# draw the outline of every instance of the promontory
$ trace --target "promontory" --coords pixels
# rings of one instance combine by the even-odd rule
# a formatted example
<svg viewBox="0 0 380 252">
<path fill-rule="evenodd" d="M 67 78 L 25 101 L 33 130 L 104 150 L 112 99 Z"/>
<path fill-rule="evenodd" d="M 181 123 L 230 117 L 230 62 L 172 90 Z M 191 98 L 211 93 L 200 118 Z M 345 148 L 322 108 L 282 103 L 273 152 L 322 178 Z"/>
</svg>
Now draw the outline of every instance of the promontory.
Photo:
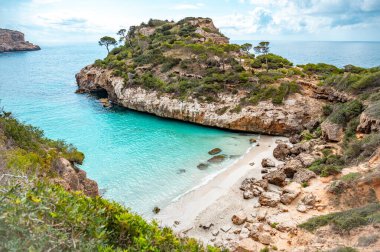
<svg viewBox="0 0 380 252">
<path fill-rule="evenodd" d="M 40 50 L 40 47 L 29 42 L 30 41 L 25 41 L 25 37 L 24 34 L 18 31 L 11 30 L 7 29 L 1 29 L 0 27 L 0 53 L 4 52 L 21 51 L 31 51 Z"/>
</svg>

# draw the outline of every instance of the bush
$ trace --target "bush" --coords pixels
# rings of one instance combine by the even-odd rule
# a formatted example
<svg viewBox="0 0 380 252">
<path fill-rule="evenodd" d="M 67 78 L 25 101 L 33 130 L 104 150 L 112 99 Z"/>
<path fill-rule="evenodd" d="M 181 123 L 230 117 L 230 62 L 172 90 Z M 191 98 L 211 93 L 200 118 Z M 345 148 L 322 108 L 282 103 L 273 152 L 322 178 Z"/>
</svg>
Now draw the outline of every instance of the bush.
<svg viewBox="0 0 380 252">
<path fill-rule="evenodd" d="M 335 66 L 323 63 L 314 64 L 310 63 L 305 65 L 300 65 L 301 68 L 303 68 L 304 72 L 308 74 L 316 74 L 326 76 L 332 74 L 336 73 L 334 74 L 342 73 L 343 71 Z"/>
<path fill-rule="evenodd" d="M 352 84 L 352 88 L 355 90 L 360 90 L 362 91 L 369 88 L 375 87 L 379 87 L 380 85 L 380 71 L 374 73 L 366 74 L 358 81 Z"/>
<path fill-rule="evenodd" d="M 268 69 L 276 69 L 293 66 L 293 63 L 286 59 L 278 55 L 277 55 L 270 53 L 266 55 L 261 55 L 257 57 L 252 65 L 252 67 L 257 68 L 261 68 L 263 64 L 266 64 L 266 59 L 268 62 Z"/>
<path fill-rule="evenodd" d="M 120 205 L 98 197 L 94 198 L 85 197 L 82 193 L 70 193 L 58 186 L 54 186 L 38 183 L 29 189 L 25 186 L 12 187 L 8 190 L 1 190 L 0 195 L 3 201 L 0 205 L 0 215 L 8 218 L 0 218 L 0 235 L 1 239 L 0 250 L 9 251 L 43 251 L 53 248 L 59 251 L 119 251 L 123 250 L 134 251 L 205 251 L 205 249 L 193 239 L 181 238 L 176 237 L 170 228 L 159 228 L 156 222 L 148 223 L 139 216 L 130 212 Z M 207 251 L 219 251 L 219 249 L 208 247 Z"/>
<path fill-rule="evenodd" d="M 347 102 L 343 104 L 337 105 L 334 109 L 332 113 L 329 117 L 329 119 L 331 122 L 339 124 L 345 126 L 351 120 L 360 115 L 363 110 L 363 106 L 361 102 L 357 100 L 352 100 L 354 101 Z"/>
<path fill-rule="evenodd" d="M 356 140 L 350 142 L 346 147 L 344 151 L 344 156 L 345 160 L 350 161 L 361 161 L 366 159 L 370 157 L 376 150 L 380 145 L 380 134 L 374 133 L 373 133 L 369 135 L 360 140 L 361 139 L 354 139 Z"/>
<path fill-rule="evenodd" d="M 365 113 L 369 115 L 371 117 L 378 119 L 380 119 L 380 100 L 377 101 L 369 105 L 367 109 L 366 108 Z"/>
<path fill-rule="evenodd" d="M 327 104 L 323 106 L 322 109 L 323 115 L 327 117 L 328 116 L 333 112 L 333 107 L 331 105 Z"/>
<path fill-rule="evenodd" d="M 164 63 L 161 68 L 161 72 L 163 72 L 163 73 L 168 71 L 172 69 L 174 66 L 178 65 L 181 61 L 181 59 L 175 58 L 166 58 L 165 62 Z"/>
<path fill-rule="evenodd" d="M 304 223 L 298 226 L 311 232 L 316 230 L 321 227 L 331 224 L 334 229 L 339 232 L 348 232 L 353 229 L 357 227 L 366 225 L 374 223 L 380 223 L 380 203 L 373 203 L 364 207 L 352 209 L 346 211 L 328 214 L 311 218 Z"/>
<path fill-rule="evenodd" d="M 312 163 L 312 164 L 308 169 L 314 172 L 322 177 L 327 177 L 327 176 L 339 174 L 343 168 L 343 166 L 344 162 L 341 156 L 331 155 L 327 155 L 329 156 L 319 159 L 318 159 Z"/>
<path fill-rule="evenodd" d="M 361 177 L 361 174 L 356 172 L 352 173 L 349 173 L 341 177 L 341 180 L 345 182 L 350 182 L 356 180 Z"/>
</svg>

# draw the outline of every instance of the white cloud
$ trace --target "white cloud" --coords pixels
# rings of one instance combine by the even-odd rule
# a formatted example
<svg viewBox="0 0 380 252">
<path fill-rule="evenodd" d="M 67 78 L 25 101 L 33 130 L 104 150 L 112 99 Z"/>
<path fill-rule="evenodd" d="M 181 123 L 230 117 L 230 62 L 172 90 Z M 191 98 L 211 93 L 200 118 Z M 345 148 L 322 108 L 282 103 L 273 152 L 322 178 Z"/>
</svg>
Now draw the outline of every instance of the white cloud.
<svg viewBox="0 0 380 252">
<path fill-rule="evenodd" d="M 199 9 L 205 5 L 203 3 L 189 4 L 183 3 L 185 4 L 179 4 L 175 5 L 172 9 L 179 10 L 190 10 Z"/>
</svg>

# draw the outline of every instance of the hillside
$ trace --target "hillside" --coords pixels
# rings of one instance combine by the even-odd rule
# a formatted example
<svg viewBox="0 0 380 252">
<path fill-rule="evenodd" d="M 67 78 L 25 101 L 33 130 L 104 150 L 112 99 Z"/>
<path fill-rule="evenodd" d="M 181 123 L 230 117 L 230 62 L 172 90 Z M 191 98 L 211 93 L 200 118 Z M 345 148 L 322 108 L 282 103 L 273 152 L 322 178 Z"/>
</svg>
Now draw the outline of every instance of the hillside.
<svg viewBox="0 0 380 252">
<path fill-rule="evenodd" d="M 302 66 L 295 66 L 285 58 L 273 54 L 254 56 L 249 49 L 253 46 L 230 44 L 228 39 L 215 27 L 211 19 L 203 18 L 186 18 L 176 23 L 158 20 L 151 20 L 146 24 L 131 27 L 121 38 L 122 45 L 113 49 L 106 58 L 84 68 L 76 76 L 78 87 L 78 93 L 106 93 L 110 102 L 128 108 L 161 116 L 220 128 L 276 135 L 290 135 L 311 129 L 323 115 L 323 106 L 331 102 L 345 102 L 376 87 L 377 84 L 363 88 L 373 78 L 376 84 L 379 76 L 379 68 L 365 69 L 353 66 L 342 69 L 326 64 L 309 64 Z M 367 120 L 372 125 L 377 123 L 363 117 L 362 121 Z M 343 85 L 353 85 L 349 89 Z"/>
<path fill-rule="evenodd" d="M 24 34 L 18 31 L 11 30 L 5 29 L 0 29 L 0 53 L 2 52 L 23 51 L 29 51 L 40 50 L 40 47 L 29 42 L 30 41 L 25 41 Z"/>
<path fill-rule="evenodd" d="M 299 80 L 311 81 L 312 78 L 302 73 L 300 68 L 292 67 L 292 63 L 280 56 L 269 54 L 267 58 L 269 71 L 265 70 L 263 66 L 266 61 L 263 56 L 256 57 L 248 51 L 249 47 L 228 43 L 229 40 L 216 29 L 211 19 L 203 18 L 186 18 L 176 23 L 151 19 L 148 24 L 132 27 L 124 38 L 124 44 L 112 50 L 104 60 L 98 60 L 92 65 L 86 67 L 76 75 L 79 93 L 88 92 L 93 93 L 106 91 L 111 102 L 129 108 L 162 116 L 216 127 L 245 131 L 285 135 L 302 131 L 315 115 L 320 115 L 323 101 L 311 97 L 313 92 L 309 87 L 300 85 Z"/>
<path fill-rule="evenodd" d="M 186 234 L 196 238 L 238 251 L 267 251 L 280 249 L 293 252 L 295 247 L 302 251 L 371 251 L 379 245 L 379 237 L 371 235 L 378 229 L 379 218 L 380 76 L 380 67 L 363 68 L 350 65 L 340 68 L 324 63 L 294 66 L 291 62 L 277 55 L 253 55 L 246 45 L 234 45 L 217 30 L 210 19 L 200 18 L 186 18 L 176 23 L 156 20 L 131 28 L 123 39 L 124 43 L 110 52 L 106 58 L 82 69 L 76 76 L 79 93 L 106 93 L 109 101 L 114 104 L 160 116 L 228 129 L 277 135 L 291 136 L 288 142 L 278 142 L 273 155 L 279 165 L 263 159 L 262 166 L 263 179 L 246 178 L 220 205 L 211 206 L 198 217 L 195 226 Z M 228 209 L 242 208 L 226 218 L 214 218 L 228 214 Z"/>
<path fill-rule="evenodd" d="M 32 126 L 21 123 L 12 117 L 8 112 L 0 111 L 0 251 L 119 251 L 123 250 L 134 251 L 222 251 L 211 247 L 205 248 L 193 239 L 179 238 L 168 228 L 161 228 L 155 223 L 149 223 L 142 218 L 118 204 L 99 197 L 97 183 L 86 177 L 86 173 L 75 165 L 83 163 L 84 155 L 74 147 L 61 141 L 54 141 L 44 137 L 42 131 Z"/>
</svg>

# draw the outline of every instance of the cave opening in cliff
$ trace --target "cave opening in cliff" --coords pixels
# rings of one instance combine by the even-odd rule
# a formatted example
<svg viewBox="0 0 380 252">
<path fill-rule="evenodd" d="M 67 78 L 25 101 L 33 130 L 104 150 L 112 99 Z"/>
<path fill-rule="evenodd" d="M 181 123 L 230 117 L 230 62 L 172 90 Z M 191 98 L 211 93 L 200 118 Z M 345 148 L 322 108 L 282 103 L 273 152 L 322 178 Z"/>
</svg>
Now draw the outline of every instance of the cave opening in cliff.
<svg viewBox="0 0 380 252">
<path fill-rule="evenodd" d="M 107 93 L 106 89 L 99 89 L 95 91 L 92 91 L 91 93 L 92 95 L 99 99 L 106 98 L 108 98 L 108 91 Z"/>
</svg>

